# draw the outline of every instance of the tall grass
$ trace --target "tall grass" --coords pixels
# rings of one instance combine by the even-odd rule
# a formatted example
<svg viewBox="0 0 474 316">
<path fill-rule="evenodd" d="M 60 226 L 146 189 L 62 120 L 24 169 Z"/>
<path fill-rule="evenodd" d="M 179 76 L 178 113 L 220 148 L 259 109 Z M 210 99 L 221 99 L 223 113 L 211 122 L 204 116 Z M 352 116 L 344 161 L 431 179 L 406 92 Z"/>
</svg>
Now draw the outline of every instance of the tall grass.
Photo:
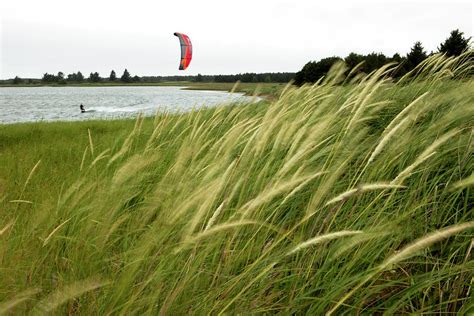
<svg viewBox="0 0 474 316">
<path fill-rule="evenodd" d="M 295 88 L 288 86 L 276 101 L 242 106 L 224 106 L 180 115 L 160 114 L 153 119 L 139 118 L 134 122 L 91 122 L 3 126 L 2 170 L 3 189 L 0 193 L 0 313 L 115 314 L 209 314 L 306 313 L 310 314 L 433 313 L 472 313 L 473 239 L 474 91 L 471 60 L 463 56 L 456 58 L 433 57 L 395 84 L 388 76 L 391 65 L 343 85 L 345 65 L 337 65 L 325 79 L 314 85 Z M 42 141 L 20 138 L 30 145 L 23 147 L 10 140 L 34 126 L 43 137 Z M 67 138 L 57 136 L 65 129 L 75 130 L 81 137 Z"/>
</svg>

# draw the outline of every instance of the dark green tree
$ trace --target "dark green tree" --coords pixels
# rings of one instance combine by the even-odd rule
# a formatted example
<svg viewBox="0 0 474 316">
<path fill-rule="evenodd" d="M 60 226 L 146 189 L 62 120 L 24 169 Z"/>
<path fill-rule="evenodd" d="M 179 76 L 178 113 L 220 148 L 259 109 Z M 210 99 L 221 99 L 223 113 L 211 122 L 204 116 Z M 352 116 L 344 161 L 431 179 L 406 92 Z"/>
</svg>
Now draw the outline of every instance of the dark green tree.
<svg viewBox="0 0 474 316">
<path fill-rule="evenodd" d="M 300 85 L 304 83 L 314 83 L 326 74 L 335 63 L 342 60 L 341 58 L 337 57 L 328 57 L 321 60 L 317 62 L 309 62 L 305 65 L 301 71 L 296 74 L 295 79 L 295 84 Z"/>
<path fill-rule="evenodd" d="M 401 57 L 400 54 L 396 53 L 395 53 L 390 60 L 390 62 L 394 62 L 397 63 L 397 64 L 395 68 L 391 74 L 392 77 L 397 78 L 398 78 L 402 76 L 406 73 L 406 59 L 405 57 Z"/>
<path fill-rule="evenodd" d="M 75 73 L 71 73 L 73 74 L 68 74 L 67 78 L 67 82 L 68 81 L 72 82 L 77 81 L 77 74 Z"/>
<path fill-rule="evenodd" d="M 407 54 L 406 58 L 407 62 L 406 63 L 407 70 L 409 71 L 413 69 L 423 61 L 427 58 L 427 53 L 425 52 L 421 42 L 417 41 L 411 49 L 411 51 Z"/>
<path fill-rule="evenodd" d="M 351 69 L 351 70 L 360 63 L 365 61 L 365 56 L 355 53 L 350 53 L 344 60 L 349 69 Z"/>
<path fill-rule="evenodd" d="M 64 73 L 62 72 L 58 72 L 56 79 L 56 81 L 60 84 L 66 84 L 66 81 L 64 77 Z"/>
<path fill-rule="evenodd" d="M 94 72 L 96 73 L 90 73 L 89 79 L 87 79 L 91 82 L 99 82 L 101 79 L 98 72 Z"/>
<path fill-rule="evenodd" d="M 468 49 L 469 49 L 471 37 L 467 38 L 463 37 L 464 33 L 456 29 L 451 32 L 449 37 L 442 43 L 441 43 L 439 49 L 438 47 L 438 51 L 448 56 L 458 56 Z"/>
<path fill-rule="evenodd" d="M 363 66 L 364 70 L 364 72 L 369 73 L 370 73 L 380 68 L 389 62 L 387 58 L 384 54 L 380 53 L 375 53 L 375 52 L 367 55 L 365 59 L 365 62 Z"/>
<path fill-rule="evenodd" d="M 391 60 L 392 62 L 401 63 L 403 61 L 401 56 L 399 55 L 401 54 L 396 53 L 392 56 Z"/>
<path fill-rule="evenodd" d="M 121 77 L 121 81 L 124 82 L 128 83 L 132 81 L 131 76 L 127 69 L 125 69 L 123 75 Z"/>
<path fill-rule="evenodd" d="M 15 77 L 13 80 L 13 84 L 19 84 L 23 83 L 23 81 L 20 77 L 16 76 Z"/>
<path fill-rule="evenodd" d="M 84 77 L 83 74 L 79 71 L 78 70 L 76 77 L 76 81 L 79 82 L 80 82 L 84 81 Z"/>
<path fill-rule="evenodd" d="M 134 81 L 132 82 L 140 82 L 140 77 L 136 75 L 135 75 L 132 80 Z"/>
<path fill-rule="evenodd" d="M 43 75 L 42 82 L 49 83 L 57 82 L 57 77 L 52 74 L 46 73 Z"/>
<path fill-rule="evenodd" d="M 109 81 L 115 81 L 117 79 L 116 74 L 114 70 L 112 70 L 109 77 Z"/>
</svg>

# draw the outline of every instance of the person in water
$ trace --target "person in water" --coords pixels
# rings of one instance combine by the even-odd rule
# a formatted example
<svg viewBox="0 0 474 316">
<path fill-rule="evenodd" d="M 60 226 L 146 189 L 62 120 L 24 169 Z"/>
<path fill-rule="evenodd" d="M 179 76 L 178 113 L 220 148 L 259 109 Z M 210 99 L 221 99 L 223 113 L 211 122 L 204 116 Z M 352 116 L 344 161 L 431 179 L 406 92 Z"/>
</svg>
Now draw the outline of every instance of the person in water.
<svg viewBox="0 0 474 316">
<path fill-rule="evenodd" d="M 81 113 L 87 112 L 86 111 L 82 103 L 81 102 L 80 106 Z"/>
</svg>

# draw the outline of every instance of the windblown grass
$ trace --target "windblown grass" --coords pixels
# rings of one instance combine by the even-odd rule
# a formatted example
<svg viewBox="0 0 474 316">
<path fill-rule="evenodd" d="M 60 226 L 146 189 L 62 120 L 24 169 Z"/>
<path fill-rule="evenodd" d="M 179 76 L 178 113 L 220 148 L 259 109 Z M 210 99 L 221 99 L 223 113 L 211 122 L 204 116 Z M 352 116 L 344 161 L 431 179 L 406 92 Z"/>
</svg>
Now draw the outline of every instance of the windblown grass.
<svg viewBox="0 0 474 316">
<path fill-rule="evenodd" d="M 326 78 L 313 86 L 287 87 L 278 99 L 270 103 L 220 107 L 179 115 L 164 114 L 132 121 L 21 124 L 0 127 L 0 300 L 0 313 L 119 314 L 178 314 L 337 313 L 472 313 L 473 247 L 474 93 L 472 60 L 463 56 L 448 59 L 436 55 L 395 84 L 387 75 L 392 65 L 343 85 L 345 68 L 338 64 Z"/>
</svg>

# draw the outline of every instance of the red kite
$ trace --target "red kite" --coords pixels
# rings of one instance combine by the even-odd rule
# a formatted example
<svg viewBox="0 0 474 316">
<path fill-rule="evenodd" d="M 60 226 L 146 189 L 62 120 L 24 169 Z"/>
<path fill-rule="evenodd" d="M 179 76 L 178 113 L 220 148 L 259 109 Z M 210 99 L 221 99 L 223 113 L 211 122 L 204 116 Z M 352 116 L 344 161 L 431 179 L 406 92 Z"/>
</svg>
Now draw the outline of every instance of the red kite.
<svg viewBox="0 0 474 316">
<path fill-rule="evenodd" d="M 174 35 L 178 37 L 180 42 L 181 48 L 181 58 L 180 63 L 179 70 L 185 70 L 189 65 L 191 61 L 192 57 L 192 45 L 190 40 L 188 36 L 184 34 L 175 32 Z"/>
</svg>

